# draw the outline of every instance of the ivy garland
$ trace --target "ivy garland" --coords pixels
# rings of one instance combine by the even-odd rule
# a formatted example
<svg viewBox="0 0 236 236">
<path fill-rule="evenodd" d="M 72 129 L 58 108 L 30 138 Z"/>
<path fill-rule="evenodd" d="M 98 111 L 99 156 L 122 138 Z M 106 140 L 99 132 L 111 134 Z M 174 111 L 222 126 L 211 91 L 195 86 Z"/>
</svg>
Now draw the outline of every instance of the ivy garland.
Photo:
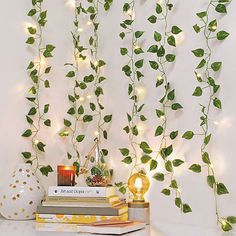
<svg viewBox="0 0 236 236">
<path fill-rule="evenodd" d="M 236 223 L 236 216 L 221 217 L 219 212 L 217 195 L 229 194 L 227 187 L 222 183 L 218 181 L 210 157 L 207 147 L 209 144 L 212 136 L 209 130 L 210 124 L 209 116 L 212 105 L 218 109 L 222 108 L 221 100 L 218 98 L 217 93 L 221 87 L 216 83 L 215 74 L 222 68 L 222 62 L 218 61 L 213 61 L 212 56 L 212 50 L 213 52 L 212 43 L 216 40 L 221 41 L 226 39 L 229 35 L 229 33 L 223 30 L 218 30 L 218 20 L 210 18 L 212 13 L 216 12 L 222 15 L 227 14 L 227 5 L 231 0 L 210 0 L 205 11 L 199 12 L 196 14 L 201 22 L 193 26 L 196 33 L 201 33 L 205 39 L 205 48 L 198 48 L 192 51 L 195 57 L 200 58 L 200 62 L 195 69 L 195 76 L 199 84 L 195 89 L 192 95 L 196 97 L 201 97 L 204 93 L 208 95 L 208 100 L 206 104 L 200 104 L 201 108 L 200 126 L 203 131 L 199 134 L 192 131 L 187 131 L 183 134 L 183 138 L 189 140 L 196 136 L 200 136 L 204 138 L 201 147 L 201 156 L 203 164 L 194 164 L 190 166 L 190 170 L 196 173 L 200 173 L 203 167 L 207 169 L 207 182 L 209 186 L 213 191 L 215 199 L 215 206 L 217 222 L 223 231 L 228 231 L 232 230 L 232 224 Z"/>
<path fill-rule="evenodd" d="M 74 12 L 75 18 L 73 22 L 74 24 L 74 30 L 72 33 L 71 31 L 74 50 L 73 51 L 73 57 L 74 63 L 66 63 L 65 66 L 69 66 L 70 69 L 65 76 L 71 80 L 74 80 L 73 92 L 68 95 L 68 99 L 70 103 L 70 107 L 66 113 L 71 116 L 70 120 L 68 119 L 64 119 L 64 124 L 66 128 L 62 130 L 59 134 L 61 136 L 66 136 L 70 135 L 72 146 L 74 151 L 73 155 L 71 152 L 67 152 L 67 157 L 69 160 L 73 158 L 75 160 L 73 164 L 76 168 L 76 172 L 77 176 L 85 173 L 88 162 L 87 158 L 83 164 L 82 163 L 80 151 L 79 144 L 83 142 L 85 138 L 85 135 L 80 133 L 80 128 L 83 123 L 84 105 L 84 99 L 82 95 L 84 91 L 87 87 L 86 83 L 80 79 L 79 62 L 80 60 L 83 61 L 86 59 L 86 54 L 85 56 L 86 49 L 81 43 L 80 36 L 81 38 L 80 31 L 80 16 L 83 14 L 87 14 L 87 12 L 83 6 L 76 1 L 75 10 Z"/>
<path fill-rule="evenodd" d="M 140 104 L 137 93 L 137 86 L 142 80 L 144 76 L 141 71 L 144 63 L 144 59 L 139 57 L 144 53 L 142 48 L 137 44 L 143 35 L 145 31 L 135 31 L 133 26 L 134 22 L 134 18 L 135 1 L 127 2 L 123 5 L 123 11 L 127 17 L 120 25 L 124 30 L 120 33 L 120 38 L 122 39 L 130 37 L 130 47 L 128 48 L 124 47 L 120 49 L 121 55 L 127 57 L 128 61 L 126 65 L 123 66 L 122 70 L 129 79 L 128 92 L 129 98 L 132 103 L 131 113 L 127 113 L 127 117 L 128 125 L 124 127 L 124 130 L 128 135 L 131 148 L 119 148 L 123 158 L 122 162 L 127 164 L 132 165 L 132 169 L 131 173 L 135 171 L 139 172 L 141 163 L 137 147 L 139 147 L 138 139 L 140 134 L 137 125 L 139 121 L 143 122 L 147 120 L 145 116 L 142 113 L 145 104 Z M 127 183 L 120 182 L 115 184 L 119 189 L 120 192 L 124 194 L 126 191 Z"/>
<path fill-rule="evenodd" d="M 41 153 L 45 152 L 45 148 L 46 144 L 39 140 L 39 134 L 42 128 L 42 125 L 49 127 L 51 126 L 51 120 L 45 117 L 49 110 L 49 104 L 41 105 L 40 94 L 43 87 L 48 88 L 50 87 L 50 83 L 44 76 L 49 74 L 51 70 L 51 66 L 47 67 L 44 70 L 43 66 L 45 58 L 49 58 L 53 56 L 52 53 L 55 48 L 56 47 L 48 43 L 45 47 L 43 44 L 43 29 L 47 22 L 47 10 L 42 9 L 43 0 L 32 0 L 32 9 L 28 12 L 28 16 L 32 17 L 34 21 L 35 25 L 29 26 L 28 29 L 29 36 L 26 42 L 27 45 L 35 45 L 36 49 L 37 57 L 35 61 L 31 61 L 27 67 L 27 71 L 32 82 L 32 86 L 29 90 L 29 95 L 25 98 L 30 102 L 31 106 L 29 111 L 26 116 L 26 119 L 30 127 L 21 135 L 30 139 L 32 147 L 32 151 L 28 151 L 22 152 L 23 157 L 26 162 L 31 164 L 36 163 L 35 169 L 40 171 L 43 175 L 48 176 L 48 173 L 54 171 L 50 165 L 45 166 L 41 165 L 39 161 L 39 157 Z"/>
<path fill-rule="evenodd" d="M 163 32 L 159 32 L 155 31 L 153 36 L 155 43 L 149 47 L 148 52 L 157 56 L 157 61 L 149 61 L 150 67 L 158 72 L 156 83 L 156 87 L 161 87 L 164 91 L 163 97 L 159 101 L 161 108 L 156 109 L 156 114 L 160 122 L 155 131 L 155 136 L 160 138 L 160 144 L 157 151 L 152 150 L 147 143 L 141 143 L 140 146 L 145 154 L 149 154 L 141 159 L 143 163 L 150 163 L 150 170 L 152 171 L 157 168 L 159 156 L 162 160 L 165 167 L 166 173 L 157 172 L 153 177 L 155 179 L 159 181 L 164 181 L 167 176 L 170 181 L 169 188 L 163 188 L 162 193 L 168 197 L 173 192 L 175 199 L 175 205 L 184 213 L 188 213 L 192 211 L 189 205 L 183 202 L 177 181 L 174 177 L 174 167 L 178 167 L 184 163 L 184 161 L 180 159 L 169 160 L 173 152 L 173 147 L 172 140 L 176 139 L 178 135 L 178 130 L 168 132 L 168 111 L 172 110 L 174 112 L 183 108 L 181 104 L 175 101 L 175 90 L 168 79 L 167 64 L 175 62 L 176 55 L 167 52 L 167 50 L 171 50 L 171 48 L 176 47 L 176 41 L 175 36 L 181 33 L 182 31 L 179 27 L 175 25 L 169 28 L 168 21 L 169 14 L 172 10 L 174 6 L 169 0 L 165 0 L 163 5 L 156 3 L 156 14 L 149 17 L 148 20 L 151 24 L 155 24 L 159 21 L 159 24 L 163 23 L 164 28 Z M 153 158 L 149 155 L 152 153 L 156 156 Z"/>
</svg>

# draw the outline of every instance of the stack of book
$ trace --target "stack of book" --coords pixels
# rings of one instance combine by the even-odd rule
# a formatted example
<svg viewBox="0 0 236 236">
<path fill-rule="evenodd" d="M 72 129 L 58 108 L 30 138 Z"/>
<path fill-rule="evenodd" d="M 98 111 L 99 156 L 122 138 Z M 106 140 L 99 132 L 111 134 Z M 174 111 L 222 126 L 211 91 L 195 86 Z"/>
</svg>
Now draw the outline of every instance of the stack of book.
<svg viewBox="0 0 236 236">
<path fill-rule="evenodd" d="M 124 199 L 120 199 L 117 195 L 114 187 L 74 187 L 54 186 L 50 186 L 48 192 L 48 194 L 45 201 L 43 201 L 41 206 L 38 206 L 37 211 L 36 218 L 36 222 L 41 223 L 63 223 L 86 224 L 93 223 L 98 221 L 105 220 L 128 220 L 128 207 Z"/>
</svg>

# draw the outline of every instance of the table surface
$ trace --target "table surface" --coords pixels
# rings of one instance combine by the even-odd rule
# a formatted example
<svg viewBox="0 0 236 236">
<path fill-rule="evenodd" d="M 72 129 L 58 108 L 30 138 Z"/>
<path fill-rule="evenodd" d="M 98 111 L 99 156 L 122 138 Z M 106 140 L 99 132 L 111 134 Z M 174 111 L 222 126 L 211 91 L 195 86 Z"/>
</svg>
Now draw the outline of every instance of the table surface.
<svg viewBox="0 0 236 236">
<path fill-rule="evenodd" d="M 0 236 L 12 236 L 16 235 L 23 236 L 75 236 L 79 235 L 84 236 L 91 236 L 91 234 L 79 233 L 81 234 L 75 233 L 76 225 L 50 224 L 34 223 L 36 222 L 31 220 L 27 221 L 15 221 L 5 220 L 2 218 L 0 218 Z M 236 235 L 236 231 L 228 233 L 221 233 L 218 229 L 202 228 L 194 226 L 176 224 L 164 223 L 158 223 L 153 226 L 149 226 L 142 230 L 127 234 L 127 236 L 232 236 Z"/>
</svg>

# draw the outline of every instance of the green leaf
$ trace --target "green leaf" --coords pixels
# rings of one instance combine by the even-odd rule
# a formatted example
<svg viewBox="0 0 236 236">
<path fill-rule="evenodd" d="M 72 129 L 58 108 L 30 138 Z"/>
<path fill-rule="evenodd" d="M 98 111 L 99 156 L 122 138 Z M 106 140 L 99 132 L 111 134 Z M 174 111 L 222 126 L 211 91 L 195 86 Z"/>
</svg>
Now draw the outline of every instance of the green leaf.
<svg viewBox="0 0 236 236">
<path fill-rule="evenodd" d="M 22 135 L 22 137 L 30 137 L 32 135 L 32 131 L 29 129 L 27 129 Z"/>
<path fill-rule="evenodd" d="M 104 122 L 107 123 L 109 123 L 112 119 L 112 115 L 106 115 L 104 118 Z"/>
<path fill-rule="evenodd" d="M 66 76 L 67 77 L 71 78 L 75 76 L 75 72 L 73 71 L 69 71 Z"/>
<path fill-rule="evenodd" d="M 121 55 L 126 55 L 128 53 L 128 49 L 126 48 L 120 48 L 120 51 Z"/>
<path fill-rule="evenodd" d="M 181 199 L 178 197 L 176 197 L 175 200 L 175 204 L 179 209 L 181 207 L 182 203 Z"/>
<path fill-rule="evenodd" d="M 126 157 L 121 161 L 127 164 L 131 164 L 132 162 L 132 158 L 129 156 Z"/>
<path fill-rule="evenodd" d="M 152 158 L 151 157 L 147 155 L 143 155 L 141 158 L 141 162 L 144 164 L 148 163 Z"/>
<path fill-rule="evenodd" d="M 168 157 L 169 156 L 170 156 L 173 151 L 173 146 L 171 145 L 165 148 L 162 148 L 161 151 L 161 156 L 164 158 Z"/>
<path fill-rule="evenodd" d="M 194 134 L 193 131 L 187 131 L 183 134 L 182 138 L 189 140 L 193 138 Z"/>
<path fill-rule="evenodd" d="M 159 57 L 163 57 L 165 54 L 165 50 L 163 46 L 160 46 L 157 52 L 157 56 Z"/>
<path fill-rule="evenodd" d="M 175 103 L 171 105 L 172 110 L 178 110 L 183 108 L 181 104 L 177 103 Z"/>
<path fill-rule="evenodd" d="M 49 88 L 50 86 L 50 84 L 48 80 L 45 80 L 44 83 L 45 88 Z"/>
<path fill-rule="evenodd" d="M 51 120 L 50 119 L 46 119 L 44 122 L 45 125 L 49 127 L 51 126 Z"/>
<path fill-rule="evenodd" d="M 48 74 L 50 72 L 51 68 L 51 65 L 49 68 L 48 66 L 45 70 L 45 74 Z"/>
<path fill-rule="evenodd" d="M 228 194 L 229 193 L 226 187 L 223 183 L 217 183 L 217 194 L 219 195 Z"/>
<path fill-rule="evenodd" d="M 162 38 L 161 34 L 156 31 L 154 33 L 154 37 L 155 41 L 159 42 L 159 40 L 160 42 Z"/>
<path fill-rule="evenodd" d="M 197 69 L 199 69 L 205 66 L 206 64 L 206 60 L 204 59 L 202 59 L 196 68 Z"/>
<path fill-rule="evenodd" d="M 73 115 L 77 112 L 75 110 L 74 107 L 71 107 L 67 112 L 68 114 Z"/>
<path fill-rule="evenodd" d="M 138 55 L 139 54 L 143 53 L 145 52 L 141 49 L 143 48 L 138 47 L 140 48 L 135 48 L 134 51 L 134 53 Z"/>
<path fill-rule="evenodd" d="M 126 193 L 126 189 L 123 185 L 120 189 L 119 187 L 119 193 L 120 191 L 123 195 L 124 194 Z"/>
<path fill-rule="evenodd" d="M 192 53 L 197 57 L 203 57 L 204 55 L 204 50 L 201 48 L 196 48 L 198 49 L 192 50 Z"/>
<path fill-rule="evenodd" d="M 169 134 L 171 135 L 169 135 L 172 140 L 175 139 L 178 135 L 178 131 L 173 131 Z"/>
<path fill-rule="evenodd" d="M 172 35 L 168 37 L 167 40 L 168 44 L 175 47 L 176 45 L 175 37 Z"/>
<path fill-rule="evenodd" d="M 96 110 L 96 105 L 93 103 L 89 103 L 90 108 L 93 112 L 94 111 Z"/>
<path fill-rule="evenodd" d="M 23 157 L 26 159 L 30 159 L 32 155 L 30 152 L 22 152 Z"/>
<path fill-rule="evenodd" d="M 64 120 L 64 124 L 66 127 L 70 127 L 72 124 L 69 120 L 65 119 Z"/>
<path fill-rule="evenodd" d="M 27 15 L 29 16 L 33 16 L 37 13 L 36 9 L 31 9 L 28 13 Z"/>
<path fill-rule="evenodd" d="M 189 169 L 190 170 L 196 173 L 200 173 L 201 171 L 201 166 L 198 164 L 194 164 L 190 166 Z"/>
<path fill-rule="evenodd" d="M 213 69 L 213 71 L 217 72 L 215 71 L 219 71 L 222 65 L 222 62 L 215 62 L 211 64 L 211 68 Z"/>
<path fill-rule="evenodd" d="M 161 14 L 162 12 L 162 8 L 160 4 L 158 2 L 156 5 L 156 12 L 157 14 Z"/>
<path fill-rule="evenodd" d="M 122 40 L 125 36 L 125 33 L 123 32 L 122 31 L 119 35 Z"/>
<path fill-rule="evenodd" d="M 148 52 L 155 53 L 159 52 L 158 51 L 158 46 L 156 45 L 151 45 L 148 50 Z"/>
<path fill-rule="evenodd" d="M 135 37 L 138 38 L 140 38 L 144 33 L 144 31 L 136 31 L 135 33 Z"/>
<path fill-rule="evenodd" d="M 40 172 L 43 174 L 41 175 L 48 176 L 49 173 L 53 172 L 53 170 L 51 166 L 49 165 L 45 166 L 44 166 L 40 168 Z"/>
<path fill-rule="evenodd" d="M 177 26 L 173 26 L 171 30 L 172 33 L 176 35 L 182 32 L 182 30 Z"/>
<path fill-rule="evenodd" d="M 210 142 L 211 136 L 211 134 L 210 134 L 204 138 L 204 144 L 206 145 Z"/>
<path fill-rule="evenodd" d="M 149 22 L 154 24 L 155 23 L 157 22 L 157 17 L 154 15 L 153 15 L 149 17 L 148 20 Z"/>
<path fill-rule="evenodd" d="M 221 101 L 217 98 L 215 98 L 214 97 L 213 104 L 216 108 L 221 109 L 222 107 Z"/>
<path fill-rule="evenodd" d="M 201 12 L 200 12 L 196 14 L 200 19 L 201 19 L 207 16 L 207 12 L 205 11 Z"/>
<path fill-rule="evenodd" d="M 217 34 L 217 38 L 218 40 L 222 40 L 226 39 L 229 35 L 229 33 L 225 31 L 219 31 Z"/>
<path fill-rule="evenodd" d="M 40 18 L 45 19 L 47 16 L 47 11 L 42 11 L 40 14 Z"/>
<path fill-rule="evenodd" d="M 232 224 L 236 224 L 236 216 L 228 216 L 227 219 L 227 221 L 231 223 Z"/>
<path fill-rule="evenodd" d="M 166 57 L 165 57 L 168 62 L 173 62 L 175 60 L 176 56 L 173 54 L 167 54 Z"/>
<path fill-rule="evenodd" d="M 45 152 L 44 146 L 45 147 L 47 145 L 43 144 L 45 143 L 39 142 L 37 143 L 37 147 L 40 151 Z"/>
<path fill-rule="evenodd" d="M 143 67 L 143 64 L 144 60 L 142 59 L 137 61 L 136 60 L 135 65 L 138 69 L 139 68 Z"/>
<path fill-rule="evenodd" d="M 223 221 L 225 222 L 221 224 L 221 227 L 223 231 L 227 232 L 232 230 L 233 228 L 229 222 L 227 222 Z"/>
<path fill-rule="evenodd" d="M 164 131 L 163 127 L 162 126 L 158 126 L 156 129 L 155 134 L 155 136 L 160 136 Z"/>
<path fill-rule="evenodd" d="M 165 189 L 162 190 L 161 193 L 167 196 L 168 196 L 172 193 L 171 192 L 170 190 L 165 188 Z"/>
<path fill-rule="evenodd" d="M 201 29 L 196 23 L 193 27 L 196 33 L 199 33 Z"/>
<path fill-rule="evenodd" d="M 214 20 L 210 22 L 208 26 L 209 31 L 214 32 L 217 30 L 217 20 Z"/>
<path fill-rule="evenodd" d="M 78 109 L 78 114 L 81 114 L 79 115 L 84 114 L 84 109 L 82 105 L 80 105 L 80 107 Z"/>
<path fill-rule="evenodd" d="M 34 44 L 35 40 L 35 38 L 33 37 L 29 37 L 26 42 L 26 44 Z"/>
<path fill-rule="evenodd" d="M 215 8 L 215 10 L 219 13 L 227 13 L 227 10 L 225 5 L 223 4 L 218 4 Z"/>
<path fill-rule="evenodd" d="M 44 112 L 45 114 L 48 113 L 49 109 L 49 104 L 45 104 L 44 107 Z"/>
<path fill-rule="evenodd" d="M 187 204 L 183 204 L 183 211 L 184 213 L 188 213 L 192 212 L 192 211 L 191 207 Z"/>
<path fill-rule="evenodd" d="M 192 96 L 201 96 L 202 95 L 202 91 L 201 87 L 197 86 L 199 87 L 196 87 L 194 92 L 193 92 Z"/>
<path fill-rule="evenodd" d="M 76 138 L 77 142 L 82 142 L 84 140 L 85 136 L 86 135 L 78 135 Z"/>
<path fill-rule="evenodd" d="M 153 175 L 153 178 L 156 180 L 160 181 L 164 181 L 164 174 L 162 173 L 155 173 L 157 174 Z"/>
<path fill-rule="evenodd" d="M 169 172 L 173 172 L 173 169 L 171 161 L 168 160 L 165 164 L 165 169 Z"/>
<path fill-rule="evenodd" d="M 213 188 L 214 184 L 216 183 L 215 178 L 213 175 L 208 175 L 207 178 L 207 182 L 210 187 Z"/>
<path fill-rule="evenodd" d="M 46 45 L 46 49 L 48 52 L 52 52 L 55 48 L 55 46 L 50 44 L 48 44 Z"/>
<path fill-rule="evenodd" d="M 173 99 L 174 101 L 175 95 L 175 89 L 174 89 L 170 91 L 167 95 L 168 100 L 172 101 Z"/>
<path fill-rule="evenodd" d="M 83 122 L 91 122 L 93 120 L 93 116 L 91 115 L 85 115 L 83 118 Z"/>
<path fill-rule="evenodd" d="M 124 156 L 128 156 L 129 154 L 129 149 L 125 148 L 121 148 L 119 149 L 122 155 Z"/>
<path fill-rule="evenodd" d="M 172 161 L 174 167 L 177 167 L 183 164 L 184 162 L 184 161 L 180 159 L 176 159 Z"/>
<path fill-rule="evenodd" d="M 156 160 L 152 159 L 150 163 L 150 171 L 151 171 L 157 168 L 158 162 Z"/>
<path fill-rule="evenodd" d="M 210 157 L 209 159 L 209 154 L 206 152 L 205 151 L 202 155 L 202 159 L 204 163 L 209 164 L 211 164 Z"/>
<path fill-rule="evenodd" d="M 144 142 L 144 141 L 140 143 L 140 147 L 143 151 L 143 152 L 148 154 L 152 153 L 152 151 L 150 147 L 147 142 Z"/>
<path fill-rule="evenodd" d="M 173 188 L 177 189 L 178 187 L 176 180 L 171 180 L 171 182 L 170 187 Z"/>
<path fill-rule="evenodd" d="M 157 70 L 158 70 L 159 66 L 157 62 L 155 61 L 149 61 L 149 63 L 152 69 Z"/>
<path fill-rule="evenodd" d="M 28 27 L 28 32 L 33 35 L 36 34 L 36 28 L 32 27 Z"/>
<path fill-rule="evenodd" d="M 30 115 L 35 115 L 37 112 L 36 108 L 34 107 L 33 107 L 29 110 L 28 115 L 32 116 Z"/>
</svg>

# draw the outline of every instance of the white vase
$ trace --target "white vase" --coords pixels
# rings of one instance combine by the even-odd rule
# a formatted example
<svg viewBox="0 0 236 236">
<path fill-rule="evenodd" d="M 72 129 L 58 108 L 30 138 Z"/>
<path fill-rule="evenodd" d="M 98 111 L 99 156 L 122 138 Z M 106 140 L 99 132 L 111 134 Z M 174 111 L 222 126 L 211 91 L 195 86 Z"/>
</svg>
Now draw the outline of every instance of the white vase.
<svg viewBox="0 0 236 236">
<path fill-rule="evenodd" d="M 30 164 L 24 164 L 19 164 L 7 183 L 1 190 L 0 199 L 0 212 L 3 217 L 7 219 L 20 220 L 35 219 L 36 211 L 37 207 L 41 202 L 44 198 L 45 192 L 42 186 L 37 178 L 33 172 Z"/>
</svg>

